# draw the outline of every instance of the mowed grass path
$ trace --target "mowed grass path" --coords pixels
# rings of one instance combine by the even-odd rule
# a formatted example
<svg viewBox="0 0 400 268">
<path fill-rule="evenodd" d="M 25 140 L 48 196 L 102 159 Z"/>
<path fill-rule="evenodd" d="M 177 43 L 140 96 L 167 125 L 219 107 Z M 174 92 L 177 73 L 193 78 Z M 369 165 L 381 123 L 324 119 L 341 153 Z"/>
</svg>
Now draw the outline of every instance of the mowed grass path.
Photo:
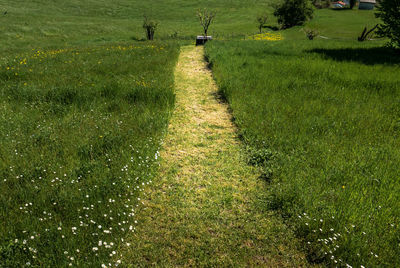
<svg viewBox="0 0 400 268">
<path fill-rule="evenodd" d="M 279 267 L 283 266 L 294 267 L 305 266 L 304 256 L 296 250 L 296 241 L 278 218 L 267 211 L 264 202 L 265 182 L 259 179 L 257 170 L 247 165 L 243 158 L 243 152 L 226 105 L 218 101 L 217 89 L 204 60 L 203 47 L 182 47 L 175 75 L 176 101 L 176 109 L 171 119 L 168 133 L 163 147 L 160 174 L 153 184 L 144 190 L 142 197 L 143 206 L 138 212 L 136 230 L 129 239 L 130 247 L 125 248 L 124 263 L 134 266 L 146 266 L 150 265 L 165 266 L 260 266 Z"/>
</svg>

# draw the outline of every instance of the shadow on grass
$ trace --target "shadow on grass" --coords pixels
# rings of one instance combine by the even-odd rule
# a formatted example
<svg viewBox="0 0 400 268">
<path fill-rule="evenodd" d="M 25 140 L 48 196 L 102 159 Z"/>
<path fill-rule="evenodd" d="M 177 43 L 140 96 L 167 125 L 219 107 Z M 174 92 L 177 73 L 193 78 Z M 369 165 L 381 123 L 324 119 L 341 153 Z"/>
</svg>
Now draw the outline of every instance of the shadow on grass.
<svg viewBox="0 0 400 268">
<path fill-rule="evenodd" d="M 273 31 L 278 31 L 280 28 L 276 26 L 272 25 L 266 25 L 262 27 L 265 29 L 269 29 Z"/>
<path fill-rule="evenodd" d="M 318 48 L 306 51 L 312 53 L 316 53 L 321 54 L 327 58 L 330 58 L 337 61 L 350 61 L 359 62 L 367 65 L 382 64 L 400 64 L 400 51 L 394 49 L 382 47 L 378 47 L 374 48 L 348 48 L 328 49 Z"/>
<path fill-rule="evenodd" d="M 142 42 L 147 41 L 145 38 L 140 38 L 136 36 L 132 36 L 130 39 L 134 41 Z"/>
</svg>

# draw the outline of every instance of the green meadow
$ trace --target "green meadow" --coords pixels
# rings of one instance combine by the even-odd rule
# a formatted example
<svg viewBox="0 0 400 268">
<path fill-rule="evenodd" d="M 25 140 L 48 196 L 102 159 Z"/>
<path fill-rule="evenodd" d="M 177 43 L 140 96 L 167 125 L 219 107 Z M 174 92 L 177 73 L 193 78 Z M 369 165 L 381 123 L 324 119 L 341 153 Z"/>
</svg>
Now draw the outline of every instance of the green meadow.
<svg viewBox="0 0 400 268">
<path fill-rule="evenodd" d="M 193 40 L 195 36 L 201 34 L 201 28 L 196 17 L 196 10 L 206 7 L 216 11 L 217 15 L 214 22 L 210 28 L 210 34 L 219 39 L 241 39 L 258 31 L 255 16 L 265 10 L 269 15 L 268 25 L 276 27 L 276 18 L 272 15 L 273 9 L 269 4 L 273 1 L 250 0 L 219 0 L 215 1 L 207 0 L 196 1 L 176 0 L 163 1 L 159 0 L 149 2 L 124 0 L 110 1 L 59 1 L 40 0 L 34 1 L 6 1 L 0 2 L 0 32 L 2 39 L 0 46 L 0 52 L 6 53 L 41 47 L 53 47 L 57 48 L 74 45 L 80 46 L 96 43 L 104 43 L 126 41 L 144 40 L 145 36 L 142 26 L 145 13 L 160 22 L 155 38 L 159 40 Z M 324 9 L 316 11 L 314 20 L 309 22 L 309 27 L 318 29 L 322 36 L 337 39 L 355 39 L 365 26 L 374 26 L 377 21 L 374 17 L 374 12 L 353 10 L 335 11 Z M 288 39 L 303 39 L 304 35 L 299 26 L 284 32 Z"/>
<path fill-rule="evenodd" d="M 260 166 L 264 171 L 262 178 L 270 185 L 264 199 L 270 209 L 279 211 L 304 242 L 310 261 L 342 266 L 348 264 L 354 267 L 395 266 L 400 263 L 399 231 L 400 191 L 398 182 L 400 154 L 399 144 L 400 58 L 391 50 L 378 47 L 373 43 L 358 44 L 346 41 L 313 41 L 305 40 L 294 43 L 289 41 L 268 42 L 264 41 L 214 42 L 207 45 L 207 55 L 221 93 L 228 101 L 244 142 L 248 146 L 249 163 Z"/>
<path fill-rule="evenodd" d="M 159 154 L 170 116 L 174 109 L 174 70 L 181 45 L 194 44 L 194 39 L 202 30 L 195 15 L 197 9 L 206 7 L 217 11 L 217 16 L 209 32 L 216 40 L 206 45 L 206 54 L 222 96 L 228 101 L 250 164 L 260 167 L 268 189 L 263 196 L 266 209 L 276 211 L 303 242 L 301 249 L 307 254 L 310 264 L 321 263 L 328 266 L 397 266 L 400 262 L 398 163 L 400 159 L 398 132 L 400 128 L 399 55 L 384 47 L 386 40 L 377 39 L 363 43 L 355 41 L 365 26 L 371 27 L 378 23 L 373 11 L 317 9 L 314 17 L 304 28 L 317 29 L 321 36 L 313 41 L 306 40 L 303 26 L 274 32 L 266 28 L 267 35 L 251 40 L 257 32 L 256 15 L 265 9 L 269 15 L 268 26 L 277 26 L 270 1 L 252 0 L 153 1 L 121 0 L 112 1 L 4 0 L 0 5 L 0 186 L 0 267 L 90 267 L 118 265 L 122 257 L 119 248 L 128 247 L 126 238 L 135 230 L 135 213 L 144 187 L 157 177 Z M 153 42 L 146 42 L 142 25 L 145 13 L 160 22 Z"/>
<path fill-rule="evenodd" d="M 178 45 L 155 44 L 127 44 L 30 51 L 17 57 L 3 58 L 0 70 L 1 81 L 0 152 L 1 195 L 0 200 L 0 254 L 2 267 L 16 267 L 23 265 L 60 267 L 69 265 L 80 266 L 98 266 L 115 254 L 116 247 L 122 243 L 127 233 L 134 231 L 135 213 L 139 191 L 153 179 L 161 142 L 174 103 L 173 84 L 173 70 L 178 54 Z"/>
<path fill-rule="evenodd" d="M 0 33 L 2 37 L 1 52 L 24 50 L 28 48 L 47 47 L 62 47 L 72 45 L 85 45 L 95 43 L 106 43 L 110 42 L 144 40 L 145 36 L 142 26 L 143 22 L 143 16 L 147 15 L 158 20 L 160 24 L 156 34 L 156 39 L 189 39 L 193 42 L 195 36 L 201 33 L 201 28 L 195 14 L 198 9 L 206 7 L 217 11 L 218 15 L 214 26 L 210 28 L 210 33 L 221 38 L 236 36 L 242 36 L 256 30 L 254 18 L 260 9 L 268 9 L 267 2 L 259 0 L 250 0 L 242 1 L 238 0 L 218 1 L 205 0 L 197 1 L 175 0 L 164 1 L 160 0 L 150 1 L 127 0 L 107 1 L 103 0 L 97 1 L 83 1 L 75 0 L 66 2 L 58 0 L 19 1 L 11 1 L 7 0 L 0 3 Z"/>
</svg>

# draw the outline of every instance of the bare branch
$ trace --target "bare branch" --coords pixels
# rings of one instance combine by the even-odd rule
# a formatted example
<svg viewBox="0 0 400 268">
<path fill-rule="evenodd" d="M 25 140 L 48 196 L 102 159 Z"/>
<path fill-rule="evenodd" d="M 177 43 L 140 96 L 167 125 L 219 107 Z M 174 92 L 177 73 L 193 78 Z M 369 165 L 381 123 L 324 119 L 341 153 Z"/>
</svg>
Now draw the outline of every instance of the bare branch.
<svg viewBox="0 0 400 268">
<path fill-rule="evenodd" d="M 208 9 L 204 9 L 202 10 L 198 10 L 197 12 L 197 16 L 199 19 L 200 23 L 203 28 L 204 32 L 204 36 L 207 36 L 208 29 L 210 25 L 215 17 L 216 13 L 214 11 L 206 10 Z"/>
</svg>

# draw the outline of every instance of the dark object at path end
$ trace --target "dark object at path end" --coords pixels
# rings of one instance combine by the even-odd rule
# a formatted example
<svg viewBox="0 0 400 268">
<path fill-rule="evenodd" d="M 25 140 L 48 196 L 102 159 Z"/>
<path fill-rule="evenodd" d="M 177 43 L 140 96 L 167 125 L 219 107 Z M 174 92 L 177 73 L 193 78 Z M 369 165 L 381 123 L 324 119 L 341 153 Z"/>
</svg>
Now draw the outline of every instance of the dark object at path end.
<svg viewBox="0 0 400 268">
<path fill-rule="evenodd" d="M 212 36 L 197 36 L 196 41 L 196 46 L 200 45 L 204 45 L 207 41 L 212 40 Z"/>
</svg>

